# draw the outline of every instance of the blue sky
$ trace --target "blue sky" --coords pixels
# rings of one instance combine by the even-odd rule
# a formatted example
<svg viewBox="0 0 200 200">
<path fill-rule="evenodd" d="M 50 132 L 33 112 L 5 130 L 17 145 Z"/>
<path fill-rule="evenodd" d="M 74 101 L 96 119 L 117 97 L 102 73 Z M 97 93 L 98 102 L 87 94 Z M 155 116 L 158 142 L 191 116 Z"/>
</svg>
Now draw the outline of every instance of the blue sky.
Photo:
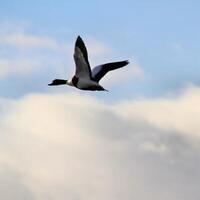
<svg viewBox="0 0 200 200">
<path fill-rule="evenodd" d="M 100 200 L 104 199 L 115 200 L 131 200 L 135 199 L 146 200 L 200 200 L 199 186 L 200 182 L 199 168 L 200 164 L 200 104 L 200 56 L 200 29 L 199 25 L 200 13 L 200 2 L 194 0 L 188 1 L 170 0 L 166 1 L 156 0 L 121 1 L 115 0 L 106 1 L 102 0 L 98 1 L 36 0 L 32 1 L 24 0 L 16 0 L 8 1 L 2 0 L 0 4 L 0 144 L 0 199 L 7 200 L 47 200 L 52 199 L 67 200 Z M 74 71 L 74 63 L 73 59 L 74 43 L 78 35 L 81 35 L 88 49 L 90 64 L 94 66 L 106 62 L 129 59 L 130 65 L 106 75 L 101 84 L 111 92 L 92 92 L 80 91 L 72 87 L 48 87 L 47 84 L 56 78 L 70 78 Z"/>
<path fill-rule="evenodd" d="M 90 1 L 78 2 L 61 0 L 57 2 L 44 0 L 40 1 L 33 2 L 27 1 L 12 1 L 12 5 L 9 1 L 2 1 L 0 11 L 0 22 L 2 27 L 6 26 L 10 27 L 11 31 L 16 31 L 13 27 L 21 26 L 24 33 L 32 35 L 50 37 L 59 42 L 67 45 L 67 42 L 73 43 L 79 33 L 83 38 L 93 37 L 97 40 L 102 42 L 114 50 L 109 60 L 108 55 L 98 59 L 100 63 L 114 60 L 128 59 L 132 62 L 137 62 L 145 76 L 141 79 L 134 78 L 126 82 L 121 86 L 117 83 L 111 87 L 113 95 L 119 98 L 125 96 L 125 97 L 150 96 L 158 96 L 179 90 L 190 83 L 199 84 L 199 72 L 200 59 L 198 55 L 200 39 L 199 35 L 200 31 L 198 24 L 200 16 L 199 9 L 200 3 L 197 1 L 141 1 Z M 37 72 L 23 76 L 8 76 L 1 81 L 1 94 L 7 96 L 19 96 L 32 91 L 45 91 L 45 88 L 33 83 L 38 81 L 42 84 L 46 81 L 50 78 L 48 73 L 53 73 L 50 68 L 42 75 Z M 25 83 L 27 79 L 32 81 L 30 89 Z M 2 86 L 4 85 L 10 86 L 9 91 Z M 17 89 L 18 93 L 11 88 L 15 86 Z M 66 64 L 66 68 L 73 69 L 73 65 L 68 67 Z M 70 63 L 74 57 L 65 58 L 71 59 Z M 121 73 L 126 73 L 125 68 Z M 64 59 L 60 54 L 60 60 Z M 88 49 L 89 55 L 92 50 Z M 57 59 L 59 59 L 59 54 L 57 54 Z M 52 52 L 50 56 L 54 56 Z M 112 76 L 116 76 L 113 72 Z M 58 68 L 61 66 L 54 66 Z"/>
</svg>

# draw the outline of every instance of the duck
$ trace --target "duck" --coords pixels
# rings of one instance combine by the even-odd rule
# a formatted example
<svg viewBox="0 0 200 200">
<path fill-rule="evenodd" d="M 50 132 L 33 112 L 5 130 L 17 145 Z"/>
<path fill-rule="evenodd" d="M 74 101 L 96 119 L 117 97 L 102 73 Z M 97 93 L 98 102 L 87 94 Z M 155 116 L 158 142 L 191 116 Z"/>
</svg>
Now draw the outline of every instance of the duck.
<svg viewBox="0 0 200 200">
<path fill-rule="evenodd" d="M 75 74 L 72 78 L 67 80 L 59 79 L 55 79 L 49 84 L 47 85 L 51 86 L 66 85 L 74 87 L 81 90 L 100 91 L 109 91 L 99 84 L 99 81 L 110 71 L 118 69 L 123 67 L 129 64 L 129 61 L 127 60 L 120 61 L 116 62 L 112 62 L 99 65 L 95 67 L 91 70 L 90 64 L 88 58 L 88 54 L 87 49 L 81 37 L 79 36 L 78 36 L 75 43 L 74 52 L 75 70 Z"/>
</svg>

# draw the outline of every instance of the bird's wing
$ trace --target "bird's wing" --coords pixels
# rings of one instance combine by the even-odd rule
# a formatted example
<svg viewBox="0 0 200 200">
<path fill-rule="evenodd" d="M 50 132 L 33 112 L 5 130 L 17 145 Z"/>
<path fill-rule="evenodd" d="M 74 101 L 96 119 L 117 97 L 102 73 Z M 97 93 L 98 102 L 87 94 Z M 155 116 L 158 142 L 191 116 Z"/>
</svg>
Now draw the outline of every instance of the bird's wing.
<svg viewBox="0 0 200 200">
<path fill-rule="evenodd" d="M 90 65 L 88 59 L 88 55 L 86 47 L 81 37 L 79 35 L 75 43 L 74 56 L 75 64 L 76 66 L 75 75 L 80 78 L 80 77 L 86 79 L 91 79 L 91 70 Z"/>
<path fill-rule="evenodd" d="M 126 59 L 125 61 L 121 61 L 117 62 L 108 63 L 97 66 L 92 69 L 92 79 L 96 81 L 97 82 L 99 82 L 102 77 L 108 72 L 112 70 L 114 70 L 122 67 L 127 65 L 129 63 Z"/>
</svg>

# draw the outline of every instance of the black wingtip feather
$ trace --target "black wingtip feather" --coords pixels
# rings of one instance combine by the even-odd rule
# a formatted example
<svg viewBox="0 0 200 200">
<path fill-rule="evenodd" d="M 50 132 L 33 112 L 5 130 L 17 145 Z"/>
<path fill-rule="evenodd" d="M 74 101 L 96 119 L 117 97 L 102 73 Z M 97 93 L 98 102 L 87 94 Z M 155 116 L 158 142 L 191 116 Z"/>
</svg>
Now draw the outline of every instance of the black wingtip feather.
<svg viewBox="0 0 200 200">
<path fill-rule="evenodd" d="M 124 66 L 129 64 L 130 63 L 129 60 L 126 60 L 121 62 L 124 62 Z"/>
<path fill-rule="evenodd" d="M 79 35 L 78 34 L 77 40 L 82 40 L 81 36 Z"/>
<path fill-rule="evenodd" d="M 81 37 L 80 38 L 79 34 L 76 40 L 75 46 L 80 47 L 85 46 L 83 41 Z"/>
</svg>

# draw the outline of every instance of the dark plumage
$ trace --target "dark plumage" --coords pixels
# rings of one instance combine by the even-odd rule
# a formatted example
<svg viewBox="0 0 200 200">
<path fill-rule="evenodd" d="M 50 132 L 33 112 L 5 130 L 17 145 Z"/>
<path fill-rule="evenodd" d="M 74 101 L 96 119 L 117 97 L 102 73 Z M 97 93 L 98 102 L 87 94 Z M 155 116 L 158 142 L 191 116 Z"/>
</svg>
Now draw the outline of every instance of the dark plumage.
<svg viewBox="0 0 200 200">
<path fill-rule="evenodd" d="M 92 76 L 93 80 L 96 80 L 94 81 L 99 82 L 102 77 L 108 72 L 116 69 L 121 68 L 129 64 L 130 63 L 126 60 L 127 61 L 122 61 L 109 63 L 103 64 L 97 67 L 101 68 L 97 73 Z"/>
</svg>

